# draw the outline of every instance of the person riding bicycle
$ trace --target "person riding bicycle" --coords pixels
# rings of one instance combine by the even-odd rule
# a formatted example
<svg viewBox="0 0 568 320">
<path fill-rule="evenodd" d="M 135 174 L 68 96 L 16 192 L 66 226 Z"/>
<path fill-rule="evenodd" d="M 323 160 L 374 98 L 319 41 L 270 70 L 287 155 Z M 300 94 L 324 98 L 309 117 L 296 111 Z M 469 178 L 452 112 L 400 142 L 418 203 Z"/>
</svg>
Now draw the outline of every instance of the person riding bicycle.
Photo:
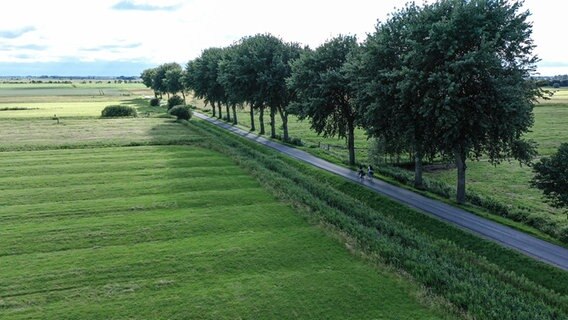
<svg viewBox="0 0 568 320">
<path fill-rule="evenodd" d="M 367 171 L 369 178 L 373 178 L 374 171 L 372 166 L 370 164 L 368 167 L 368 171 Z"/>
<path fill-rule="evenodd" d="M 359 177 L 359 178 L 363 179 L 365 174 L 364 173 L 363 166 L 361 165 L 359 165 L 359 168 L 357 173 Z"/>
</svg>

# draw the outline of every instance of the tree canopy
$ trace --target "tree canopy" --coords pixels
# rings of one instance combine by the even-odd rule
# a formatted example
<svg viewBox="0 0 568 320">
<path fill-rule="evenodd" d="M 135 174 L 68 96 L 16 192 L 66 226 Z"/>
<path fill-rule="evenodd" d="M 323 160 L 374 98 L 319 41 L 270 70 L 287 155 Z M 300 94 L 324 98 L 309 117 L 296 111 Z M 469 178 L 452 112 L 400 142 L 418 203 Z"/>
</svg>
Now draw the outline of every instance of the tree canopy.
<svg viewBox="0 0 568 320">
<path fill-rule="evenodd" d="M 492 164 L 511 157 L 527 163 L 534 154 L 534 146 L 521 138 L 533 124 L 533 106 L 540 92 L 535 82 L 529 79 L 538 59 L 532 53 L 531 24 L 526 20 L 529 14 L 521 11 L 521 4 L 504 0 L 442 0 L 422 7 L 411 5 L 393 14 L 387 22 L 378 24 L 376 32 L 365 42 L 362 65 L 354 70 L 363 75 L 359 83 L 363 125 L 371 135 L 390 137 L 399 133 L 417 154 L 438 152 L 455 158 L 458 173 L 457 202 L 465 202 L 465 160 L 487 155 Z"/>
<path fill-rule="evenodd" d="M 359 59 L 354 62 L 351 70 L 356 86 L 361 125 L 365 128 L 369 136 L 380 138 L 387 144 L 387 149 L 414 153 L 415 163 L 415 187 L 422 187 L 422 160 L 425 155 L 433 156 L 436 152 L 436 142 L 433 138 L 437 129 L 432 125 L 436 120 L 436 115 L 430 112 L 424 93 L 431 88 L 428 79 L 432 67 L 428 62 L 431 58 L 424 49 L 432 22 L 440 17 L 428 14 L 426 10 L 411 4 L 395 13 L 386 21 L 377 25 L 375 32 L 368 36 Z"/>
<path fill-rule="evenodd" d="M 502 160 L 512 158 L 525 162 L 530 161 L 535 153 L 534 145 L 521 139 L 533 124 L 533 107 L 537 97 L 541 96 L 540 90 L 530 76 L 538 60 L 532 53 L 534 46 L 531 36 L 532 26 L 527 19 L 529 12 L 521 12 L 522 3 L 503 0 L 442 0 L 425 8 L 428 14 L 449 18 L 434 22 L 425 49 L 431 59 L 427 62 L 433 67 L 429 77 L 432 88 L 426 92 L 426 100 L 437 120 L 436 127 L 439 132 L 436 139 L 440 149 L 455 156 L 458 173 L 457 202 L 465 202 L 465 162 L 467 158 L 476 159 L 485 154 L 493 164 Z"/>
<path fill-rule="evenodd" d="M 291 64 L 292 72 L 288 82 L 289 87 L 296 92 L 297 96 L 293 106 L 294 112 L 298 114 L 300 119 L 309 118 L 311 126 L 317 133 L 326 136 L 336 136 L 348 139 L 349 163 L 353 165 L 355 161 L 354 131 L 357 114 L 353 98 L 355 94 L 352 85 L 352 78 L 346 67 L 350 58 L 358 50 L 358 44 L 355 36 L 338 36 L 319 47 L 314 51 L 305 51 L 300 57 Z"/>
<path fill-rule="evenodd" d="M 506 158 L 528 163 L 535 154 L 535 145 L 522 137 L 533 124 L 533 105 L 542 92 L 531 78 L 537 59 L 533 54 L 532 27 L 527 19 L 530 13 L 522 11 L 522 2 L 503 0 L 440 0 L 423 6 L 411 4 L 391 14 L 387 20 L 377 24 L 375 32 L 369 35 L 361 47 L 353 37 L 340 36 L 311 51 L 268 34 L 259 34 L 244 38 L 227 48 L 212 48 L 204 50 L 200 56 L 187 64 L 185 77 L 171 64 L 164 64 L 142 73 L 143 81 L 157 92 L 176 92 L 178 79 L 184 79 L 184 84 L 207 103 L 218 107 L 218 117 L 222 118 L 221 106 L 226 105 L 226 119 L 230 120 L 230 106 L 236 123 L 236 107 L 245 104 L 250 106 L 251 123 L 254 129 L 254 110 L 259 111 L 260 133 L 264 133 L 264 108 L 270 109 L 271 136 L 276 137 L 275 115 L 279 114 L 282 121 L 283 139 L 288 141 L 288 115 L 295 109 L 300 118 L 309 118 L 313 129 L 321 135 L 347 137 L 350 163 L 355 163 L 353 139 L 353 128 L 358 125 L 365 129 L 368 135 L 385 141 L 386 149 L 413 155 L 415 164 L 415 186 L 422 186 L 422 160 L 437 156 L 454 160 L 457 168 L 457 202 L 465 202 L 465 183 L 466 161 L 485 156 L 495 165 Z"/>
<path fill-rule="evenodd" d="M 166 70 L 165 75 L 164 83 L 166 91 L 175 95 L 180 92 L 181 92 L 185 102 L 185 86 L 184 81 L 185 73 L 182 68 L 179 64 L 174 64 L 170 69 Z"/>
<path fill-rule="evenodd" d="M 549 157 L 545 157 L 535 164 L 533 168 L 535 175 L 531 181 L 531 185 L 543 191 L 544 195 L 550 204 L 554 207 L 568 209 L 568 143 L 563 143 L 559 148 L 557 153 Z"/>
<path fill-rule="evenodd" d="M 222 118 L 222 113 L 221 104 L 226 103 L 227 97 L 224 88 L 218 79 L 219 75 L 219 65 L 224 56 L 224 49 L 220 48 L 210 48 L 203 51 L 200 57 L 190 62 L 186 66 L 186 86 L 193 91 L 197 97 L 205 100 L 205 102 L 211 104 L 211 105 L 215 113 L 215 105 L 217 105 L 219 118 Z"/>
</svg>

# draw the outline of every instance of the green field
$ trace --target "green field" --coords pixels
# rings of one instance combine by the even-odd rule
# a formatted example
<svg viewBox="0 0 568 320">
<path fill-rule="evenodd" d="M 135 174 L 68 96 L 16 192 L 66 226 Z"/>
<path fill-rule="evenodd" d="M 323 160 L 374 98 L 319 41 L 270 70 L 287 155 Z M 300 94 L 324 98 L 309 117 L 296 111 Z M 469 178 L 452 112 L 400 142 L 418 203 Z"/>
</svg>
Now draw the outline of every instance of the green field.
<svg viewBox="0 0 568 320">
<path fill-rule="evenodd" d="M 199 147 L 151 146 L 143 147 L 7 152 L 0 153 L 0 217 L 3 231 L 0 246 L 0 314 L 2 319 L 61 318 L 315 318 L 359 319 L 382 318 L 437 318 L 416 302 L 416 291 L 400 279 L 359 261 L 322 231 L 310 226 L 287 206 L 279 202 L 225 156 Z"/>
<path fill-rule="evenodd" d="M 2 116 L 3 109 L 18 107 L 35 108 L 38 104 L 40 109 L 52 109 L 58 107 L 53 104 L 84 103 L 83 107 L 79 108 L 75 108 L 75 112 L 86 113 L 81 111 L 88 103 L 101 104 L 111 104 L 143 95 L 152 95 L 152 92 L 139 83 L 88 83 L 74 82 L 70 84 L 60 83 L 47 84 L 49 83 L 34 84 L 21 82 L 22 83 L 0 83 L 0 117 L 6 117 L 6 115 Z"/>
<path fill-rule="evenodd" d="M 420 286 L 386 267 L 361 257 L 341 235 L 332 232 L 277 198 L 227 156 L 207 148 L 207 139 L 192 128 L 164 118 L 100 119 L 93 105 L 78 104 L 68 106 L 69 118 L 63 117 L 59 124 L 34 110 L 20 110 L 17 117 L 0 115 L 0 235 L 0 319 L 270 319 L 430 319 L 449 318 Z M 25 104 L 27 97 L 13 98 Z M 123 103 L 138 105 L 136 101 L 124 100 Z"/>
</svg>

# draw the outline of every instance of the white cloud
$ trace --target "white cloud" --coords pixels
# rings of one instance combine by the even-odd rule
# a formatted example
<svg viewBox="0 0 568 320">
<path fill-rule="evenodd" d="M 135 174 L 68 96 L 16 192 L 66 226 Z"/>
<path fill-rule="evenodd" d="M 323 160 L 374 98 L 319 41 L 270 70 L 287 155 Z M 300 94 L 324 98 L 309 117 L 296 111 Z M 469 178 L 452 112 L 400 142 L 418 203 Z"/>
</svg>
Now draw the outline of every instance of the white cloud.
<svg viewBox="0 0 568 320">
<path fill-rule="evenodd" d="M 0 62 L 45 62 L 72 59 L 76 61 L 102 61 L 106 60 L 139 61 L 154 64 L 172 61 L 183 63 L 198 56 L 203 49 L 215 46 L 227 46 L 244 36 L 269 32 L 286 40 L 297 42 L 314 47 L 337 34 L 356 34 L 362 41 L 366 33 L 373 32 L 377 19 L 384 20 L 394 8 L 404 6 L 407 0 L 353 0 L 349 1 L 293 0 L 284 1 L 266 0 L 102 0 L 92 1 L 58 0 L 43 1 L 35 0 L 10 1 L 10 9 L 0 11 L 0 46 L 11 50 L 0 50 Z M 568 8 L 568 3 L 554 0 L 526 0 L 525 6 L 533 12 L 535 42 L 538 46 L 536 52 L 545 62 L 567 62 L 568 43 L 561 38 L 558 22 L 563 20 L 563 14 Z M 546 71 L 550 73 L 553 67 L 547 66 Z M 43 49 L 40 54 L 33 48 Z"/>
<path fill-rule="evenodd" d="M 35 27 L 29 26 L 18 29 L 4 30 L 0 30 L 0 38 L 11 39 L 15 39 L 20 37 L 24 35 L 29 32 L 35 31 Z"/>
<path fill-rule="evenodd" d="M 120 10 L 124 10 L 147 11 L 174 11 L 180 8 L 181 4 L 166 5 L 160 4 L 154 4 L 146 2 L 141 2 L 130 0 L 122 0 L 113 5 L 111 9 Z"/>
</svg>

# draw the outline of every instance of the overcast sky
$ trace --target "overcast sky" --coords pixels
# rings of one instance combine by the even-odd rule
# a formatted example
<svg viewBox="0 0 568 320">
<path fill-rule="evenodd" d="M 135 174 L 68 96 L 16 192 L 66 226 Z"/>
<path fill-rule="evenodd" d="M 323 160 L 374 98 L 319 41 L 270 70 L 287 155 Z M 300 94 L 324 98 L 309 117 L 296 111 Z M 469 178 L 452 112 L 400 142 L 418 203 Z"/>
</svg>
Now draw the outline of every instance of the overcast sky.
<svg viewBox="0 0 568 320">
<path fill-rule="evenodd" d="M 106 0 L 87 1 L 79 0 L 17 0 L 4 4 L 0 14 L 0 76 L 18 75 L 139 75 L 141 70 L 161 63 L 175 61 L 183 64 L 199 55 L 203 49 L 216 46 L 227 46 L 244 36 L 269 32 L 284 39 L 315 47 L 337 34 L 356 34 L 362 41 L 366 34 L 373 31 L 378 19 L 383 20 L 396 8 L 402 7 L 407 0 L 288 0 L 284 1 L 268 0 Z M 526 0 L 525 7 L 531 11 L 534 25 L 533 38 L 538 46 L 536 52 L 542 60 L 538 71 L 543 75 L 568 74 L 568 41 L 564 40 L 562 27 L 568 7 L 568 0 Z"/>
</svg>

